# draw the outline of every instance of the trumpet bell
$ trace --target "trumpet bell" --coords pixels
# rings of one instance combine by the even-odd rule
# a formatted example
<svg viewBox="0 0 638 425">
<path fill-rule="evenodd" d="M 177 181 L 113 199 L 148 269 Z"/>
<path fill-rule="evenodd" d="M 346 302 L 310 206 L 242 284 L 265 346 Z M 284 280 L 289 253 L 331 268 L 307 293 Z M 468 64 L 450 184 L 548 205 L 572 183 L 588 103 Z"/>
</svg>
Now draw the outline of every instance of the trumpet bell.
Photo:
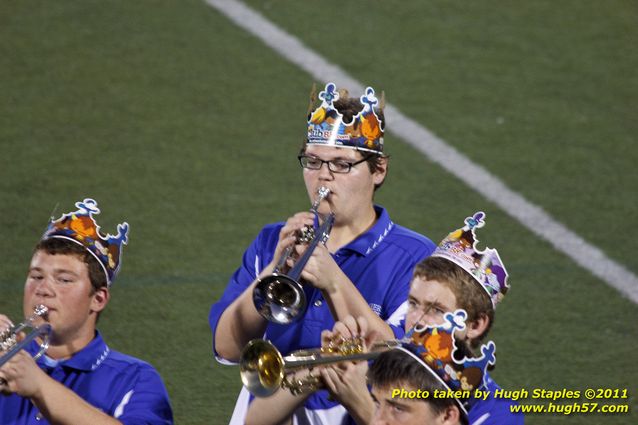
<svg viewBox="0 0 638 425">
<path fill-rule="evenodd" d="M 284 359 L 272 343 L 264 340 L 252 340 L 244 348 L 241 354 L 240 363 L 240 374 L 243 385 L 248 389 L 250 393 L 258 397 L 267 397 L 275 393 L 282 383 L 285 375 L 284 370 Z"/>
<path fill-rule="evenodd" d="M 252 340 L 245 346 L 240 358 L 240 374 L 242 382 L 252 395 L 259 397 L 268 397 L 277 391 L 281 387 L 289 390 L 294 395 L 319 389 L 320 382 L 319 378 L 311 373 L 301 378 L 287 376 L 289 373 L 303 369 L 312 370 L 314 366 L 350 361 L 366 360 L 375 358 L 382 353 L 400 345 L 403 340 L 390 340 L 377 342 L 371 345 L 366 352 L 362 338 L 354 338 L 352 339 L 344 339 L 336 343 L 317 349 L 306 349 L 293 352 L 284 357 L 271 342 L 260 339 Z"/>
<path fill-rule="evenodd" d="M 261 279 L 254 289 L 253 294 L 253 301 L 256 308 L 259 313 L 268 320 L 277 324 L 289 324 L 295 321 L 299 320 L 306 308 L 307 302 L 306 297 L 301 284 L 291 277 L 284 274 L 274 273 Z"/>
</svg>

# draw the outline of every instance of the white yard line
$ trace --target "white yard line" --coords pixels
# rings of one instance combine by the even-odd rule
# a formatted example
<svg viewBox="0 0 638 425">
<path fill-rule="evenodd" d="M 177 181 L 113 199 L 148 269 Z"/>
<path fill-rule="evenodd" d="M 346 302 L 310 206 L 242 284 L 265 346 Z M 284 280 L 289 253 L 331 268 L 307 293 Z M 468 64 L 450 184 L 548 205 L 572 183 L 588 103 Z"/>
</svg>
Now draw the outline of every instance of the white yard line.
<svg viewBox="0 0 638 425">
<path fill-rule="evenodd" d="M 385 110 L 386 117 L 391 124 L 390 131 L 464 182 L 473 189 L 495 204 L 529 230 L 542 238 L 585 269 L 619 291 L 634 302 L 638 304 L 638 277 L 625 267 L 609 258 L 598 248 L 594 246 L 553 218 L 541 208 L 509 188 L 498 178 L 481 166 L 475 163 L 420 124 L 401 113 L 397 107 L 387 103 Z M 307 47 L 300 41 L 272 23 L 251 8 L 236 0 L 204 0 L 210 5 L 226 16 L 238 26 L 257 37 L 265 44 L 316 79 L 324 82 L 331 81 L 336 83 L 338 87 L 347 87 L 352 93 L 363 92 L 364 86 L 336 65 L 331 63 Z"/>
</svg>

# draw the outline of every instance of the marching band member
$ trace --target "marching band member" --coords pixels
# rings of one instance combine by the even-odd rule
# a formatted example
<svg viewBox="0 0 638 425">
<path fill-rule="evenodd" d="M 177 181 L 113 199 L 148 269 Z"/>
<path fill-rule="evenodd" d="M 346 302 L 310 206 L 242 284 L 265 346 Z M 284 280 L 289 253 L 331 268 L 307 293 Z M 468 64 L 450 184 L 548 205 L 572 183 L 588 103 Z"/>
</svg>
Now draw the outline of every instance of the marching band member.
<svg viewBox="0 0 638 425">
<path fill-rule="evenodd" d="M 110 288 L 119 270 L 123 244 L 127 243 L 129 227 L 127 223 L 119 224 L 117 236 L 102 234 L 93 216 L 100 212 L 94 199 L 86 199 L 75 204 L 78 210 L 51 221 L 44 235 L 34 249 L 24 289 L 23 307 L 25 315 L 30 315 L 38 305 L 46 307 L 46 313 L 34 321 L 34 326 L 49 324 L 52 329 L 47 352 L 36 360 L 32 357 L 41 348 L 37 341 L 32 341 L 0 368 L 0 423 L 8 425 L 63 424 L 75 425 L 124 424 L 173 424 L 172 411 L 167 392 L 157 371 L 148 363 L 112 350 L 103 339 L 96 327 L 99 316 L 110 300 Z M 0 314 L 0 328 L 12 325 L 8 317 Z"/>
<path fill-rule="evenodd" d="M 435 246 L 429 239 L 394 223 L 385 209 L 373 203 L 374 192 L 384 183 L 388 170 L 388 158 L 383 152 L 384 117 L 375 107 L 379 103 L 372 88 L 368 88 L 360 100 L 338 93 L 334 84 L 329 83 L 319 95 L 321 103 L 309 116 L 307 137 L 299 156 L 304 182 L 310 198 L 314 202 L 318 188 L 326 186 L 331 192 L 317 207 L 319 217 L 334 213 L 335 221 L 327 243 L 318 245 L 303 270 L 301 277 L 307 283 L 304 289 L 309 305 L 301 319 L 289 325 L 271 324 L 259 314 L 253 303 L 253 290 L 259 279 L 271 275 L 286 248 L 292 245 L 298 255 L 305 247 L 296 245 L 296 233 L 305 226 L 317 225 L 315 215 L 309 212 L 297 213 L 286 221 L 265 226 L 244 254 L 242 264 L 232 276 L 222 297 L 211 308 L 209 320 L 213 336 L 213 351 L 217 360 L 236 363 L 244 346 L 252 339 L 265 336 L 283 353 L 320 345 L 321 330 L 332 328 L 334 322 L 350 315 L 365 317 L 371 328 L 387 339 L 403 336 L 399 322 L 406 310 L 406 300 L 412 270 L 418 261 L 430 254 Z M 319 391 L 308 399 L 300 413 L 312 424 L 342 424 L 346 419 L 345 409 L 329 399 L 326 391 Z M 243 424 L 249 397 L 244 387 L 237 403 L 231 424 Z"/>
<path fill-rule="evenodd" d="M 417 327 L 410 341 L 397 348 L 382 354 L 372 365 L 368 373 L 368 381 L 371 387 L 371 396 L 373 401 L 372 418 L 368 423 L 372 425 L 468 425 L 468 405 L 473 401 L 474 390 L 483 385 L 487 367 L 495 362 L 495 345 L 491 341 L 480 348 L 481 356 L 472 356 L 463 341 L 458 341 L 459 334 L 455 331 L 464 329 L 467 313 L 463 310 L 458 310 L 453 313 L 446 313 L 442 324 Z"/>
</svg>

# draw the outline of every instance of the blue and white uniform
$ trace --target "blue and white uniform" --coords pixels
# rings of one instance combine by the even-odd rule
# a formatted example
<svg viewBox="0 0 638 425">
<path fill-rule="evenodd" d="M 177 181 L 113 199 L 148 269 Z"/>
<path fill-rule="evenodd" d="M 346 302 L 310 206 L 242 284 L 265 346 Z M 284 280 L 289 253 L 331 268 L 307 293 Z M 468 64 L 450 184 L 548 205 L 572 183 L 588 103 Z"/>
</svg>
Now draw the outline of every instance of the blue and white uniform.
<svg viewBox="0 0 638 425">
<path fill-rule="evenodd" d="M 433 252 L 435 245 L 426 237 L 393 223 L 384 208 L 375 205 L 377 220 L 370 229 L 332 255 L 335 261 L 357 288 L 372 310 L 391 326 L 397 338 L 401 338 L 404 332 L 400 324 L 407 310 L 407 298 L 413 270 L 416 264 Z M 334 328 L 334 320 L 320 290 L 306 284 L 305 289 L 309 307 L 302 320 L 286 325 L 268 324 L 264 338 L 269 340 L 285 355 L 294 350 L 319 347 L 321 343 L 321 330 Z M 218 322 L 223 312 L 255 279 L 272 260 L 283 222 L 265 226 L 243 255 L 242 265 L 233 275 L 220 300 L 212 306 L 209 319 L 214 338 Z M 346 414 L 345 409 L 333 401 L 328 400 L 326 391 L 318 391 L 307 400 L 305 408 L 309 421 L 299 420 L 298 423 L 326 424 L 341 424 Z M 230 424 L 242 424 L 249 397 L 244 387 Z M 220 358 L 213 347 L 215 355 L 222 363 L 229 363 Z"/>
<path fill-rule="evenodd" d="M 484 378 L 485 386 L 480 389 L 483 391 L 489 391 L 489 395 L 486 400 L 471 399 L 468 413 L 469 425 L 500 425 L 504 424 L 511 425 L 524 425 L 524 415 L 521 413 L 511 413 L 511 406 L 518 403 L 508 398 L 495 398 L 494 396 L 496 389 L 501 389 L 492 379 L 487 372 Z"/>
<path fill-rule="evenodd" d="M 73 391 L 90 404 L 126 425 L 169 425 L 173 423 L 172 411 L 166 389 L 157 371 L 148 363 L 112 350 L 105 343 L 100 334 L 96 330 L 96 336 L 88 345 L 68 359 L 59 361 L 43 356 L 37 361 L 38 366 L 52 378 Z M 0 425 L 42 425 L 48 423 L 29 399 L 13 394 L 8 396 L 0 396 Z M 38 351 L 39 346 L 33 342 L 24 349 L 33 355 Z"/>
</svg>

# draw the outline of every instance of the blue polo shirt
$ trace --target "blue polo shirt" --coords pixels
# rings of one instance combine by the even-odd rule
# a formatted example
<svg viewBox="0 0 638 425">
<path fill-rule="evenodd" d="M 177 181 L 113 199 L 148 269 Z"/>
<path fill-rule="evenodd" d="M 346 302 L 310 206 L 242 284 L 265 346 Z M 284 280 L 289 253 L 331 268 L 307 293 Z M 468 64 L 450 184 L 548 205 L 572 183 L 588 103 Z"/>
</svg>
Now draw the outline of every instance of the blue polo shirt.
<svg viewBox="0 0 638 425">
<path fill-rule="evenodd" d="M 67 360 L 55 361 L 43 355 L 36 363 L 51 377 L 73 391 L 90 404 L 107 414 L 114 417 L 126 425 L 167 425 L 173 423 L 172 412 L 166 389 L 157 371 L 149 364 L 137 359 L 112 350 L 107 345 L 97 331 L 95 338 L 84 348 Z M 38 410 L 29 399 L 14 394 L 7 396 L 0 395 L 0 425 L 40 425 L 50 423 L 40 415 Z M 39 346 L 33 342 L 24 349 L 33 355 L 38 351 Z"/>
<path fill-rule="evenodd" d="M 521 412 L 515 413 L 511 413 L 511 406 L 518 403 L 508 398 L 494 398 L 494 390 L 501 389 L 492 379 L 488 373 L 486 373 L 483 391 L 488 390 L 490 393 L 486 400 L 471 399 L 468 413 L 469 425 L 500 425 L 504 424 L 511 425 L 524 425 L 524 416 Z"/>
<path fill-rule="evenodd" d="M 435 244 L 425 237 L 392 222 L 386 210 L 379 206 L 375 206 L 377 221 L 370 229 L 332 255 L 335 261 L 357 288 L 372 310 L 391 326 L 398 339 L 405 333 L 399 323 L 408 308 L 406 302 L 413 270 L 417 263 L 431 254 L 435 248 Z M 299 349 L 316 348 L 321 345 L 320 331 L 333 328 L 334 320 L 320 290 L 308 285 L 304 285 L 309 307 L 302 319 L 289 325 L 268 324 L 265 335 L 284 355 Z M 244 253 L 242 264 L 232 276 L 220 300 L 211 307 L 209 321 L 213 334 L 213 349 L 216 356 L 214 337 L 219 319 L 224 311 L 255 279 L 264 267 L 272 261 L 283 223 L 266 225 Z M 306 409 L 330 409 L 338 404 L 328 400 L 326 391 L 318 391 L 306 401 Z"/>
</svg>

